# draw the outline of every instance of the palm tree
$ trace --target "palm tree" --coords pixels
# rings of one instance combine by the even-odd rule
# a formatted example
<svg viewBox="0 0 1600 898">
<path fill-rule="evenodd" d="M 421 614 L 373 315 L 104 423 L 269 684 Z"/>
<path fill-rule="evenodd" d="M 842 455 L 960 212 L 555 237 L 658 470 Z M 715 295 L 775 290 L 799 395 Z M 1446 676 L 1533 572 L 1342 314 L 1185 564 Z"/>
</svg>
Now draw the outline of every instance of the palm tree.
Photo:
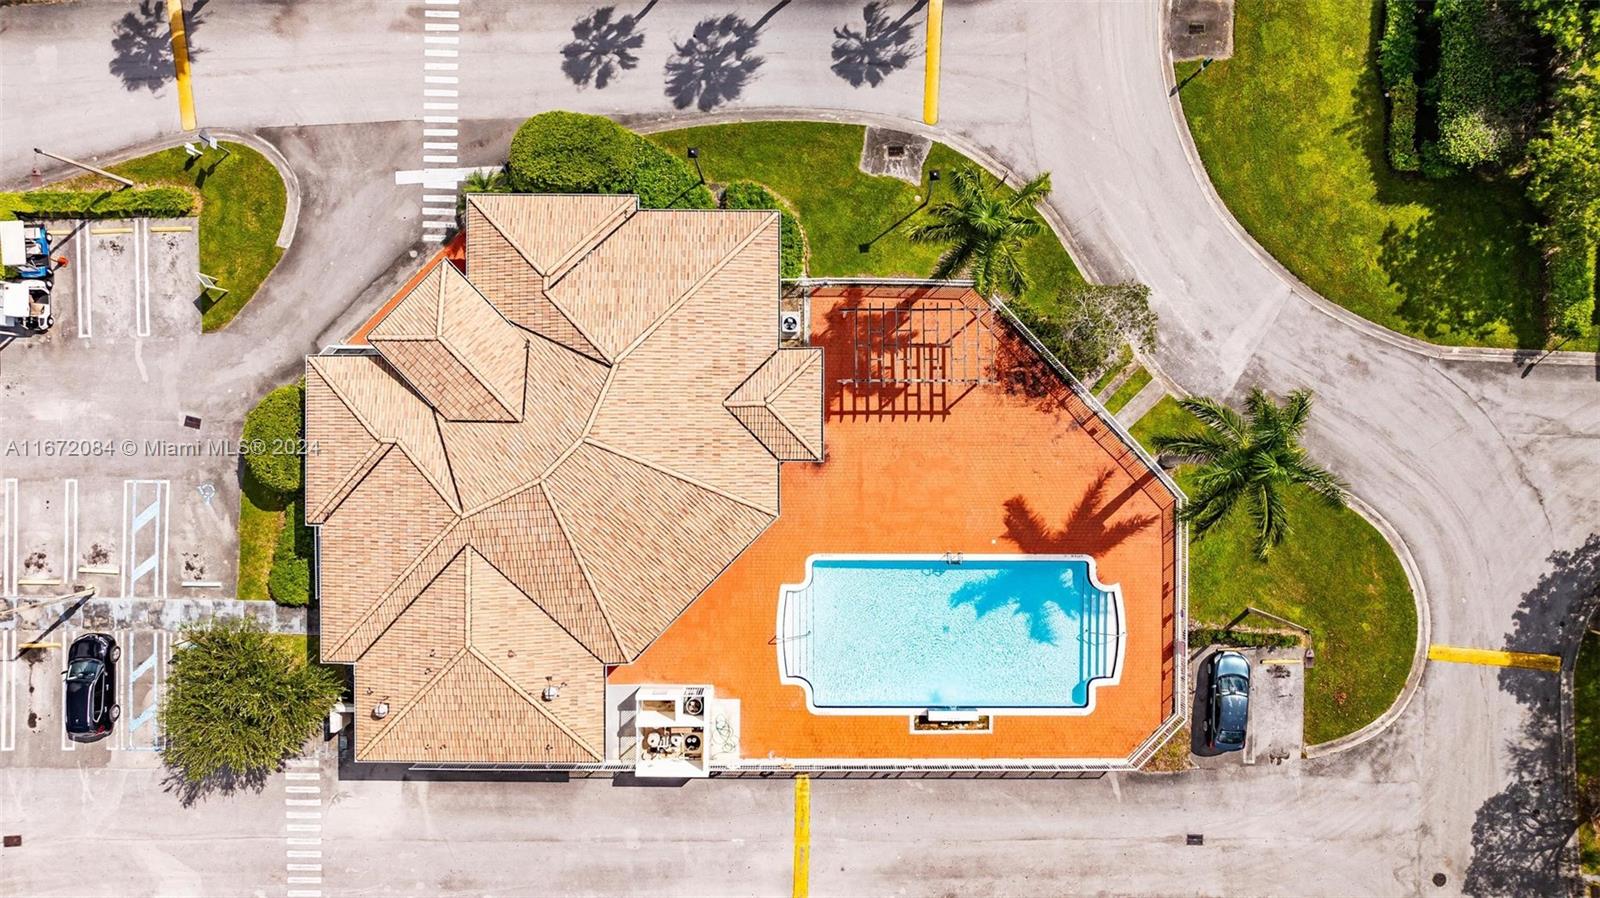
<svg viewBox="0 0 1600 898">
<path fill-rule="evenodd" d="M 913 242 L 950 244 L 933 273 L 934 278 L 947 278 L 966 268 L 978 292 L 986 296 L 1001 291 L 1017 297 L 1027 290 L 1031 282 L 1021 264 L 1021 251 L 1026 242 L 1044 228 L 1033 209 L 1050 190 L 1050 174 L 1041 174 L 1008 196 L 998 184 L 987 178 L 973 165 L 957 169 L 952 178 L 955 197 L 931 207 L 928 221 L 913 226 L 907 235 Z"/>
<path fill-rule="evenodd" d="M 1201 433 L 1157 435 L 1152 442 L 1158 452 L 1175 461 L 1200 465 L 1193 478 L 1196 489 L 1181 514 L 1198 539 L 1220 522 L 1243 500 L 1255 525 L 1255 555 L 1263 561 L 1290 531 L 1282 490 L 1289 485 L 1303 486 L 1337 509 L 1345 506 L 1346 486 L 1331 473 L 1310 461 L 1299 442 L 1311 409 L 1312 393 L 1308 390 L 1295 390 L 1281 406 L 1260 389 L 1253 389 L 1246 400 L 1244 416 L 1208 397 L 1183 399 L 1179 403 L 1205 426 Z"/>
</svg>

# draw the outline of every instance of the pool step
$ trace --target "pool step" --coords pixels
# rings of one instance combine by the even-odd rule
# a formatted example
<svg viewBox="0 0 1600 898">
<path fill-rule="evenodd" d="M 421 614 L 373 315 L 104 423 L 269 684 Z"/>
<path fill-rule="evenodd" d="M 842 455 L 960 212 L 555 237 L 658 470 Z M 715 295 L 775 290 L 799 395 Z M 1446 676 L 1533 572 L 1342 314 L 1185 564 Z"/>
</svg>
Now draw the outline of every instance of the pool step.
<svg viewBox="0 0 1600 898">
<path fill-rule="evenodd" d="M 785 597 L 784 630 L 777 635 L 781 642 L 785 671 L 789 676 L 807 677 L 811 666 L 812 650 L 812 640 L 810 636 L 812 621 L 812 589 L 808 587 L 804 590 L 787 593 Z"/>
</svg>

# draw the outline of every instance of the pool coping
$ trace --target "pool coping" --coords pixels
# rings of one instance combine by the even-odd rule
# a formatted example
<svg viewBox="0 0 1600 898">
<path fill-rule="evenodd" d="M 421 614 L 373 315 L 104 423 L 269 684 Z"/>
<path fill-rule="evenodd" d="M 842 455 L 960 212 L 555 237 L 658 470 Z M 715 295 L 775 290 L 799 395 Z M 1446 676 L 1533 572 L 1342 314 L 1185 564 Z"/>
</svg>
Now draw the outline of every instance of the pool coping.
<svg viewBox="0 0 1600 898">
<path fill-rule="evenodd" d="M 796 584 L 780 584 L 775 612 L 774 647 L 781 684 L 802 687 L 806 698 L 806 711 L 811 714 L 885 717 L 914 716 L 932 710 L 960 710 L 989 715 L 992 727 L 995 718 L 1005 716 L 1086 716 L 1095 712 L 1097 687 L 1119 685 L 1126 657 L 1127 612 L 1120 584 L 1107 585 L 1099 579 L 1096 559 L 1091 555 L 1052 553 L 994 553 L 974 554 L 946 552 L 942 553 L 816 553 L 806 556 L 804 580 Z M 1110 674 L 1091 677 L 1085 682 L 1086 700 L 1082 706 L 1028 707 L 1024 706 L 820 706 L 816 703 L 812 683 L 803 676 L 792 674 L 788 671 L 784 648 L 790 637 L 785 631 L 785 613 L 790 596 L 812 588 L 816 561 L 929 561 L 958 566 L 964 562 L 1069 561 L 1082 562 L 1086 565 L 1090 586 L 1109 596 L 1117 624 L 1115 652 Z"/>
</svg>

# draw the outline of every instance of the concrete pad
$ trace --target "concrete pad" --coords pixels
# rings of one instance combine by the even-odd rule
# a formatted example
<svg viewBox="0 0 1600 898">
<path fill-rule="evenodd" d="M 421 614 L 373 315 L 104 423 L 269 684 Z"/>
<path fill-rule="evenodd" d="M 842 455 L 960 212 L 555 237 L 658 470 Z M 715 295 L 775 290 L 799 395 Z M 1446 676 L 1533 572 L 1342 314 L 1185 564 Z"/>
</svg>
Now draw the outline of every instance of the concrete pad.
<svg viewBox="0 0 1600 898">
<path fill-rule="evenodd" d="M 867 127 L 859 168 L 868 174 L 894 177 L 915 185 L 921 185 L 923 176 L 923 165 L 931 147 L 931 140 L 927 137 L 906 132 L 878 127 Z"/>
<path fill-rule="evenodd" d="M 1233 649 L 1244 655 L 1251 665 L 1249 719 L 1244 749 L 1238 751 L 1217 753 L 1206 746 L 1207 697 L 1210 686 L 1207 661 L 1215 653 L 1228 647 L 1210 646 L 1200 651 L 1190 663 L 1190 682 L 1194 684 L 1191 713 L 1191 759 L 1196 767 L 1204 769 L 1227 768 L 1260 763 L 1292 763 L 1301 760 L 1304 750 L 1304 670 L 1301 651 L 1295 649 Z"/>
<path fill-rule="evenodd" d="M 198 241 L 198 224 L 196 218 L 182 219 L 151 219 L 144 222 L 145 254 L 148 277 L 148 300 L 150 336 L 158 337 L 197 333 L 201 326 L 201 315 L 197 300 L 199 290 L 196 274 L 199 270 Z"/>
<path fill-rule="evenodd" d="M 1206 58 L 1219 59 L 1231 58 L 1233 51 L 1233 0 L 1172 0 L 1168 32 L 1170 47 L 1175 61 L 1197 60 Z"/>
<path fill-rule="evenodd" d="M 137 222 L 92 222 L 87 229 L 88 258 L 83 268 L 87 282 L 85 316 L 90 338 L 96 341 L 96 345 L 119 344 L 140 336 L 143 315 L 141 250 Z"/>
</svg>

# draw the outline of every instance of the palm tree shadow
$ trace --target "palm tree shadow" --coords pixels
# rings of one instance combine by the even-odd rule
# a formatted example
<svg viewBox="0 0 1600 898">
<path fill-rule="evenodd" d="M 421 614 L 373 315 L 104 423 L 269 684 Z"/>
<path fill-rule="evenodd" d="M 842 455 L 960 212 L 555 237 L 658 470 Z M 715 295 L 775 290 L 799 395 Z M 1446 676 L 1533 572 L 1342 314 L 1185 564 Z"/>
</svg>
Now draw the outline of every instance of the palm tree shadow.
<svg viewBox="0 0 1600 898">
<path fill-rule="evenodd" d="M 725 103 L 739 98 L 747 82 L 764 63 L 764 58 L 754 54 L 761 30 L 772 17 L 793 0 L 781 0 L 753 24 L 732 13 L 705 19 L 698 23 L 688 40 L 674 43 L 676 53 L 666 64 L 667 81 L 665 92 L 677 110 L 696 106 L 701 112 L 708 112 Z"/>
<path fill-rule="evenodd" d="M 881 0 L 872 0 L 863 7 L 864 28 L 860 31 L 853 30 L 848 24 L 834 28 L 835 41 L 832 47 L 832 72 L 858 89 L 863 83 L 876 88 L 892 73 L 905 67 L 916 54 L 916 49 L 910 45 L 913 29 L 907 20 L 926 5 L 927 0 L 919 0 L 899 19 L 891 22 Z"/>
<path fill-rule="evenodd" d="M 616 6 L 600 7 L 571 26 L 574 40 L 563 47 L 562 71 L 576 86 L 587 86 L 592 83 L 598 89 L 604 89 L 619 72 L 634 69 L 639 62 L 635 52 L 644 45 L 644 35 L 637 30 L 638 24 L 653 7 L 658 0 L 650 0 L 639 13 L 615 18 Z"/>
<path fill-rule="evenodd" d="M 112 44 L 114 55 L 108 67 L 110 73 L 121 80 L 125 89 L 131 92 L 146 89 L 154 93 L 176 77 L 169 22 L 165 4 L 159 0 L 141 0 L 136 9 L 125 14 L 115 22 Z M 205 51 L 192 44 L 192 36 L 205 21 L 204 9 L 211 0 L 195 0 L 185 16 L 185 32 L 189 39 L 187 55 L 191 62 Z"/>
<path fill-rule="evenodd" d="M 1132 480 L 1123 490 L 1108 498 L 1106 494 L 1113 472 L 1107 468 L 1088 487 L 1060 528 L 1052 528 L 1021 494 L 1005 501 L 1005 538 L 1028 555 L 1088 555 L 1098 559 L 1115 546 L 1158 522 L 1158 514 L 1121 515 L 1124 504 L 1147 485 L 1143 480 Z M 993 577 L 964 586 L 952 596 L 952 604 L 971 604 L 979 616 L 998 610 L 1008 610 L 1027 619 L 1031 638 L 1054 645 L 1060 639 L 1055 621 L 1063 614 L 1069 621 L 1081 612 L 1081 608 L 1063 606 L 1055 599 L 1062 591 L 1053 571 L 1037 566 L 1027 565 L 1003 570 Z"/>
</svg>

